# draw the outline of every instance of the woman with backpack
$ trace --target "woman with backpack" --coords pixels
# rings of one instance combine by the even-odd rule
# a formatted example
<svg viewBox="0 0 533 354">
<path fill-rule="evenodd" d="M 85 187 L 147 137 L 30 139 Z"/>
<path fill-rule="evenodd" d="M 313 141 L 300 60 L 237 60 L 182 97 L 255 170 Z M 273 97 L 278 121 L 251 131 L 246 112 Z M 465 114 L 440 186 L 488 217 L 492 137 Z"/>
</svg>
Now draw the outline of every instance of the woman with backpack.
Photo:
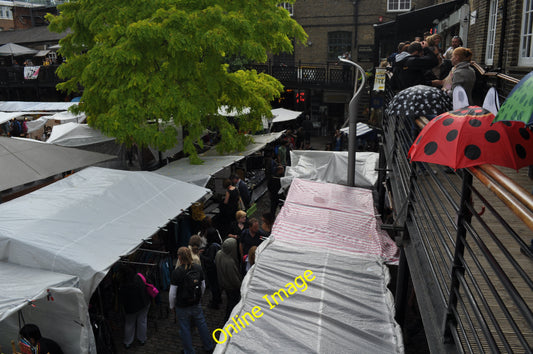
<svg viewBox="0 0 533 354">
<path fill-rule="evenodd" d="M 198 330 L 205 351 L 209 352 L 213 350 L 214 344 L 209 332 L 200 302 L 203 290 L 205 286 L 203 274 L 201 266 L 193 263 L 190 249 L 186 247 L 180 247 L 178 250 L 178 258 L 180 266 L 172 272 L 171 281 L 171 286 L 169 292 L 169 305 L 171 310 L 175 309 L 180 331 L 179 331 L 185 354 L 195 353 L 192 343 L 191 326 L 191 321 L 194 321 Z"/>
</svg>

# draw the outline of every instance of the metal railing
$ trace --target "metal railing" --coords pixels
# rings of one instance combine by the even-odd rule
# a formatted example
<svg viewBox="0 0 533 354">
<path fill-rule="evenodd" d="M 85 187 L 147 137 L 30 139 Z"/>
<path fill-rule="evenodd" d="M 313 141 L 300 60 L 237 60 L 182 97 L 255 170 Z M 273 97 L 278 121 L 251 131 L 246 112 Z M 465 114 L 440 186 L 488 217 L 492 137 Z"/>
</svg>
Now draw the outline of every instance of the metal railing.
<svg viewBox="0 0 533 354">
<path fill-rule="evenodd" d="M 354 73 L 353 68 L 349 65 L 336 64 L 335 62 L 329 62 L 325 64 L 310 64 L 300 63 L 292 65 L 278 64 L 270 61 L 264 64 L 253 64 L 248 66 L 249 69 L 254 69 L 258 72 L 262 73 L 266 73 L 274 77 L 284 84 L 289 84 L 302 86 L 337 87 L 349 89 L 354 87 Z"/>
<path fill-rule="evenodd" d="M 398 322 L 402 324 L 407 298 L 406 294 L 410 277 L 415 291 L 429 347 L 433 353 L 462 352 L 475 353 L 488 352 L 510 352 L 531 353 L 533 344 L 533 282 L 531 272 L 533 268 L 533 255 L 526 244 L 533 238 L 533 196 L 494 166 L 484 165 L 451 173 L 442 166 L 417 162 L 412 164 L 407 159 L 407 152 L 414 139 L 413 120 L 385 115 L 383 125 L 382 167 L 388 171 L 384 192 L 388 189 L 395 222 L 387 227 L 395 232 L 402 253 L 398 274 L 396 297 Z M 416 124 L 422 126 L 426 123 L 421 118 Z M 392 98 L 392 92 L 387 92 L 385 97 Z"/>
</svg>

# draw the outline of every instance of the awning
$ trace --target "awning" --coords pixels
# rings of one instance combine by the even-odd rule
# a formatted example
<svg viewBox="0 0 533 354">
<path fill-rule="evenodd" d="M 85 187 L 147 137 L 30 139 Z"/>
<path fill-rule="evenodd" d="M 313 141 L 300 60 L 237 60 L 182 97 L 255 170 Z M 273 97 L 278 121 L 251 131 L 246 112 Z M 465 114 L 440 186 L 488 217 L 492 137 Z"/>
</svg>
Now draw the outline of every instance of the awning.
<svg viewBox="0 0 533 354">
<path fill-rule="evenodd" d="M 2 166 L 2 172 L 0 175 L 0 191 L 19 186 L 24 184 L 41 180 L 67 171 L 74 170 L 116 158 L 115 156 L 97 153 L 71 148 L 67 148 L 44 143 L 29 139 L 20 139 L 0 137 L 0 166 Z"/>
<path fill-rule="evenodd" d="M 51 115 L 44 116 L 40 117 L 49 120 L 57 120 L 62 121 L 62 123 L 68 122 L 81 123 L 85 121 L 86 119 L 86 113 L 82 112 L 78 114 L 73 114 L 72 112 L 68 111 L 64 111 Z"/>
<path fill-rule="evenodd" d="M 374 129 L 368 125 L 367 124 L 358 122 L 356 128 L 356 136 L 362 136 L 368 133 L 373 131 Z M 344 127 L 346 128 L 341 128 L 340 131 L 346 134 L 349 134 L 349 127 Z"/>
<path fill-rule="evenodd" d="M 38 51 L 36 50 L 22 46 L 12 43 L 8 43 L 1 46 L 0 47 L 0 56 L 18 56 L 34 54 Z"/>
<path fill-rule="evenodd" d="M 245 115 L 250 113 L 250 108 L 246 107 L 240 112 L 235 109 L 233 109 L 229 110 L 229 107 L 225 105 L 224 105 L 220 107 L 219 106 L 218 113 L 219 115 L 226 116 L 234 117 L 236 116 Z"/>
<path fill-rule="evenodd" d="M 50 51 L 51 50 L 41 50 L 39 51 L 33 56 L 38 57 L 43 57 L 47 55 Z"/>
<path fill-rule="evenodd" d="M 115 140 L 115 138 L 106 136 L 99 131 L 90 127 L 86 124 L 81 124 L 70 122 L 69 123 L 61 124 L 53 126 L 51 135 L 46 142 L 66 147 L 76 147 L 83 146 L 105 142 Z"/>
<path fill-rule="evenodd" d="M 443 19 L 447 17 L 461 6 L 466 3 L 466 0 L 453 0 L 447 2 L 430 6 L 412 11 L 402 13 L 397 16 L 395 21 L 391 21 L 381 24 L 374 25 L 375 32 L 378 37 L 383 37 L 392 35 L 392 40 L 398 39 L 410 39 L 417 35 L 421 35 L 430 28 L 433 27 L 433 21 L 436 19 Z"/>
<path fill-rule="evenodd" d="M 272 113 L 274 117 L 272 120 L 272 123 L 276 123 L 293 120 L 299 117 L 303 112 L 301 111 L 296 111 L 290 110 L 283 108 L 275 108 L 277 109 L 272 109 Z"/>
<path fill-rule="evenodd" d="M 0 347 L 9 349 L 11 340 L 18 338 L 19 326 L 19 311 L 27 323 L 33 323 L 39 326 L 43 336 L 54 340 L 59 343 L 65 353 L 88 353 L 95 352 L 95 345 L 86 302 L 78 286 L 78 277 L 4 262 L 0 262 L 0 283 L 6 284 L 0 293 Z M 47 325 L 53 323 L 52 327 Z"/>
<path fill-rule="evenodd" d="M 206 186 L 211 177 L 225 168 L 264 148 L 268 144 L 280 138 L 283 132 L 274 133 L 255 135 L 253 137 L 254 142 L 246 147 L 244 151 L 240 152 L 235 152 L 229 155 L 223 155 L 217 152 L 215 147 L 204 153 L 198 156 L 203 160 L 203 164 L 199 165 L 194 165 L 190 164 L 189 159 L 185 158 L 175 161 L 155 171 L 156 173 L 183 181 L 195 184 L 202 187 Z"/>
<path fill-rule="evenodd" d="M 60 111 L 67 111 L 71 106 L 80 104 L 77 102 L 44 102 L 8 101 L 0 102 L 0 112 L 15 112 L 19 111 L 23 112 Z"/>
<path fill-rule="evenodd" d="M 13 200 L 0 204 L 0 260 L 30 267 L 78 276 L 81 290 L 87 302 L 98 285 L 114 263 L 123 255 L 129 254 L 161 228 L 187 208 L 211 192 L 207 189 L 149 172 L 139 171 L 125 171 L 90 167 L 52 184 Z"/>
<path fill-rule="evenodd" d="M 14 119 L 12 118 L 17 118 L 28 114 L 28 112 L 0 112 L 0 124 L 2 124 L 8 121 Z"/>
</svg>

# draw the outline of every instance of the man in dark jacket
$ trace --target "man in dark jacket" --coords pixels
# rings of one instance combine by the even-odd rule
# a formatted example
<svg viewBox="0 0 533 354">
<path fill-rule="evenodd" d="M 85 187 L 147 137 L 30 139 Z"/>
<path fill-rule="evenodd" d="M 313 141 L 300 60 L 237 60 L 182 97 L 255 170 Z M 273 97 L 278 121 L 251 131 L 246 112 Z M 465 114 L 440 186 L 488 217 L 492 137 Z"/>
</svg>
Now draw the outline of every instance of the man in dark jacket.
<svg viewBox="0 0 533 354">
<path fill-rule="evenodd" d="M 398 70 L 396 74 L 399 75 L 398 79 L 399 90 L 402 90 L 406 88 L 421 84 L 431 86 L 431 82 L 425 80 L 424 73 L 439 64 L 437 55 L 427 47 L 427 43 L 425 41 L 421 42 L 414 42 L 410 44 L 407 51 L 410 54 L 401 60 L 402 61 L 397 62 Z"/>
</svg>

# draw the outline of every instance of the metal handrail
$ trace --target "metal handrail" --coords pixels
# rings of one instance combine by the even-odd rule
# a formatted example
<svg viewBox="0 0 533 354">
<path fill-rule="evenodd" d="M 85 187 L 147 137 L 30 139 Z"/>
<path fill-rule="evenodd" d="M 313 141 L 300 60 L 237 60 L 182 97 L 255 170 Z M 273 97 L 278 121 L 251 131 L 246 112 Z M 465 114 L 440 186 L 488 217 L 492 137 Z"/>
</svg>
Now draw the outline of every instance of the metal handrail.
<svg viewBox="0 0 533 354">
<path fill-rule="evenodd" d="M 387 170 L 392 170 L 387 181 L 393 199 L 391 204 L 395 218 L 404 220 L 404 227 L 387 228 L 395 231 L 402 251 L 398 273 L 397 293 L 399 298 L 406 299 L 401 286 L 408 283 L 403 275 L 407 263 L 414 287 L 431 352 L 530 352 L 532 347 L 533 329 L 533 279 L 527 267 L 527 255 L 533 256 L 528 248 L 529 236 L 517 230 L 531 228 L 532 195 L 491 164 L 462 170 L 453 174 L 446 174 L 442 166 L 419 163 L 409 164 L 406 153 L 413 140 L 411 133 L 411 119 L 385 116 L 383 124 L 384 147 L 383 152 L 387 162 Z M 401 315 L 405 300 L 397 300 L 397 314 Z M 467 175 L 473 183 L 466 183 L 461 191 L 458 181 L 468 181 Z M 415 122 L 421 128 L 428 122 L 422 118 Z M 478 214 L 479 204 L 487 208 L 482 216 Z M 526 256 L 517 251 L 522 248 Z M 407 207 L 407 217 L 403 216 Z"/>
</svg>

